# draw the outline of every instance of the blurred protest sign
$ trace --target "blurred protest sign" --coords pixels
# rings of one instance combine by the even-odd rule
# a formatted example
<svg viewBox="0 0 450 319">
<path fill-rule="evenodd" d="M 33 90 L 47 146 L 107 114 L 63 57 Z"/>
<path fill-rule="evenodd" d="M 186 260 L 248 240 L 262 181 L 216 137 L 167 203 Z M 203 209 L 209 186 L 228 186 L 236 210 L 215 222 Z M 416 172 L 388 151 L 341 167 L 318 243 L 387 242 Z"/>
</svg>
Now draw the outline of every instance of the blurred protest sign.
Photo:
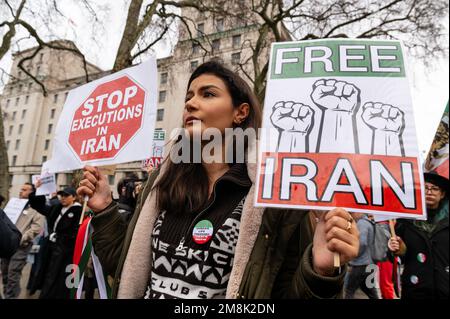
<svg viewBox="0 0 450 319">
<path fill-rule="evenodd" d="M 17 221 L 21 213 L 27 204 L 28 203 L 28 199 L 11 198 L 4 209 L 5 214 L 6 214 L 11 221 L 14 225 Z"/>
<path fill-rule="evenodd" d="M 46 172 L 42 172 L 41 175 L 32 175 L 32 182 L 35 186 L 38 179 L 41 183 L 41 186 L 36 189 L 36 195 L 47 195 L 55 193 L 57 192 L 56 178 L 55 174 L 50 173 Z"/>
<path fill-rule="evenodd" d="M 142 161 L 141 169 L 146 170 L 150 167 L 153 168 L 157 168 L 162 162 L 164 153 L 165 143 L 165 130 L 155 130 L 153 140 L 152 152 L 152 156 L 149 158 Z"/>
</svg>

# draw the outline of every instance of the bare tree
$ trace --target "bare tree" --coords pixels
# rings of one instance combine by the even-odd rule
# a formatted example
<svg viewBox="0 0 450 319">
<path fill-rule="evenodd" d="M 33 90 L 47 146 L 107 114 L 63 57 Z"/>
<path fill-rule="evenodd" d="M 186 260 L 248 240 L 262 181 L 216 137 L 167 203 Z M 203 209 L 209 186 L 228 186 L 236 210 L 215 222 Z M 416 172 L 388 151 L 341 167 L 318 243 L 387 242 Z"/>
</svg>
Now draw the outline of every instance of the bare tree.
<svg viewBox="0 0 450 319">
<path fill-rule="evenodd" d="M 55 50 L 69 51 L 81 58 L 83 62 L 86 82 L 89 82 L 87 63 L 83 54 L 79 51 L 77 47 L 64 44 L 64 42 L 52 41 L 45 41 L 41 33 L 34 25 L 38 25 L 43 24 L 49 26 L 52 18 L 65 16 L 60 10 L 56 1 L 50 0 L 43 0 L 38 3 L 25 0 L 16 1 L 12 0 L 2 0 L 0 3 L 0 11 L 5 18 L 5 21 L 0 21 L 0 29 L 3 33 L 0 46 L 0 60 L 11 50 L 19 45 L 22 40 L 31 40 L 37 44 L 30 53 L 20 57 L 18 64 L 19 69 L 23 71 L 25 75 L 32 79 L 41 89 L 43 96 L 47 95 L 47 90 L 43 82 L 31 73 L 24 66 L 25 62 L 32 59 L 45 47 Z M 0 194 L 7 197 L 10 181 L 8 159 L 4 135 L 3 118 L 3 113 L 0 108 Z M 92 13 L 92 17 L 96 20 L 96 14 L 93 10 L 91 4 L 86 0 L 82 0 L 79 4 Z M 14 80 L 14 78 L 2 69 L 2 75 L 7 74 L 8 78 Z"/>
</svg>

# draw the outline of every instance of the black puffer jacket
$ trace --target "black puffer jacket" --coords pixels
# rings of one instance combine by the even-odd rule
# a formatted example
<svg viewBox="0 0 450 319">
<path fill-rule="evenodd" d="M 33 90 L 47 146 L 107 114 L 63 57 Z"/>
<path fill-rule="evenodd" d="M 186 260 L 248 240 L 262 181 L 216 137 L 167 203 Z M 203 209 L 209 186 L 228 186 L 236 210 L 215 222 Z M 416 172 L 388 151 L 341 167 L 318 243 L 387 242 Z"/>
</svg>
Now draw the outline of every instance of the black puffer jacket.
<svg viewBox="0 0 450 319">
<path fill-rule="evenodd" d="M 415 225 L 413 221 L 409 220 L 398 220 L 396 228 L 397 235 L 406 243 L 406 254 L 400 258 L 405 266 L 402 276 L 402 299 L 447 299 L 449 296 L 449 221 L 448 216 L 440 221 L 432 232 L 428 233 Z"/>
</svg>

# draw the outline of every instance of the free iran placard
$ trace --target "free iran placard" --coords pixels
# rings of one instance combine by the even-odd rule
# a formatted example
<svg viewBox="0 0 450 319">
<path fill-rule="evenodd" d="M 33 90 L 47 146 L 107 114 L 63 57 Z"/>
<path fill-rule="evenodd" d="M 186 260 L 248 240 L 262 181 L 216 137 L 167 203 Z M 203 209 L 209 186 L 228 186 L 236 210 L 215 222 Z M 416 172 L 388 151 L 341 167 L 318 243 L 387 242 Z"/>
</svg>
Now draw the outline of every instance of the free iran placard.
<svg viewBox="0 0 450 319">
<path fill-rule="evenodd" d="M 329 210 L 335 207 L 343 207 L 349 211 L 425 219 L 422 172 L 419 158 L 410 91 L 405 66 L 402 43 L 396 41 L 334 39 L 279 43 L 272 45 L 263 118 L 257 187 L 255 206 Z"/>
</svg>

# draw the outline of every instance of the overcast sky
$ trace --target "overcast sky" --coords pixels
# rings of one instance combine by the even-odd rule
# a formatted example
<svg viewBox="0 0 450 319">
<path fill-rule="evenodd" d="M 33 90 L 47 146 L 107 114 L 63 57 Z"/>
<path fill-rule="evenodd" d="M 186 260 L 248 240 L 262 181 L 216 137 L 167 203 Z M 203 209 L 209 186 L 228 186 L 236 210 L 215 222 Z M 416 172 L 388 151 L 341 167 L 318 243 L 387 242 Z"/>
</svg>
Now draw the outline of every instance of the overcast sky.
<svg viewBox="0 0 450 319">
<path fill-rule="evenodd" d="M 449 98 L 449 62 L 448 58 L 438 61 L 433 61 L 431 68 L 425 68 L 422 62 L 408 57 L 409 69 L 408 74 L 411 86 L 411 91 L 413 102 L 419 148 L 420 152 L 427 152 L 434 136 L 437 127 Z M 85 20 L 85 14 L 66 0 L 62 0 L 60 6 L 61 11 L 69 18 L 62 21 L 58 31 L 58 37 L 73 40 L 79 48 L 87 57 L 88 61 L 97 65 L 104 70 L 112 68 L 114 60 L 124 26 L 126 14 L 126 7 L 122 1 L 116 1 L 111 6 L 111 1 L 99 0 L 99 3 L 109 3 L 111 11 L 107 14 L 100 16 L 106 27 L 103 31 L 98 29 L 94 30 L 98 35 L 96 41 L 92 41 L 91 35 L 93 30 Z M 157 48 L 155 53 L 157 57 L 167 56 L 170 52 L 168 43 L 164 43 Z M 11 54 L 7 54 L 0 62 L 0 67 L 9 70 L 11 65 Z M 446 22 L 448 35 L 448 18 Z"/>
</svg>

